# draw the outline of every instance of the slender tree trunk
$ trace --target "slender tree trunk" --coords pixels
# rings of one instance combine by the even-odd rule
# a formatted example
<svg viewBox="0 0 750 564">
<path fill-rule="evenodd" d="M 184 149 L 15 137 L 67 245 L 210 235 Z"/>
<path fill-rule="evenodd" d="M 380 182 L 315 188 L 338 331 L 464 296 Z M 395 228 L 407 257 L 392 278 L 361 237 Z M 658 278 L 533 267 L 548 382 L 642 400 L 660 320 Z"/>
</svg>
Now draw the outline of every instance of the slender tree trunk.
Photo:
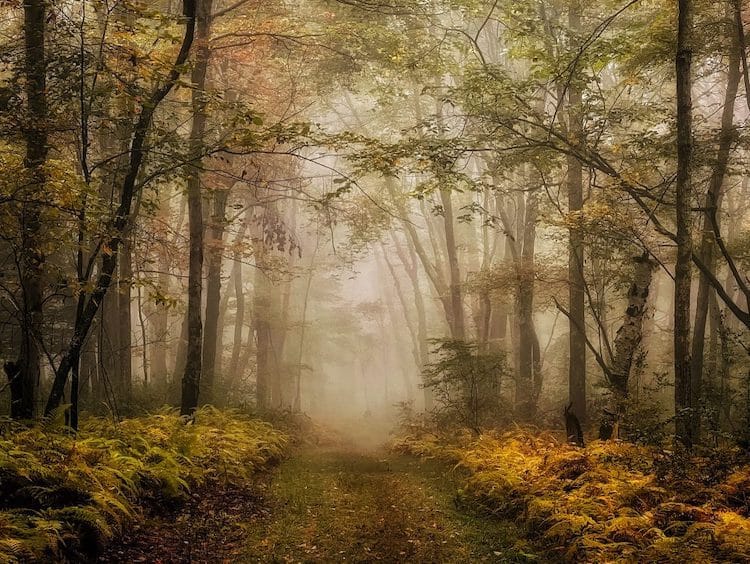
<svg viewBox="0 0 750 564">
<path fill-rule="evenodd" d="M 517 267 L 517 305 L 519 328 L 519 370 L 517 375 L 515 403 L 517 412 L 522 420 L 530 420 L 536 412 L 537 390 L 541 388 L 541 375 L 537 369 L 539 354 L 537 337 L 533 319 L 535 270 L 534 260 L 538 203 L 538 196 L 536 190 L 528 193 L 523 222 L 522 252 Z"/>
<path fill-rule="evenodd" d="M 580 228 L 574 227 L 569 230 L 569 301 L 571 318 L 569 322 L 569 401 L 572 405 L 571 410 L 582 424 L 586 422 L 586 365 L 584 247 L 583 233 Z M 582 104 L 582 93 L 575 76 L 568 86 L 568 133 L 572 142 L 576 144 L 583 143 Z M 567 159 L 567 179 L 568 213 L 573 214 L 579 213 L 583 207 L 583 168 L 579 160 L 570 155 Z M 572 34 L 579 33 L 581 25 L 581 6 L 579 0 L 573 0 L 570 5 L 569 26 Z"/>
<path fill-rule="evenodd" d="M 455 234 L 452 198 L 450 190 L 441 189 L 440 194 L 443 210 L 443 221 L 445 232 L 445 246 L 447 254 L 450 284 L 449 288 L 450 296 L 451 323 L 452 337 L 461 340 L 466 339 L 465 320 L 463 305 L 460 273 Z"/>
<path fill-rule="evenodd" d="M 248 328 L 246 340 L 243 346 L 243 350 L 237 374 L 238 379 L 240 380 L 246 375 L 248 366 L 250 366 L 252 357 L 257 354 L 256 339 L 256 335 L 254 303 L 255 289 L 253 287 L 253 300 L 249 309 L 250 317 L 249 322 L 246 324 Z"/>
<path fill-rule="evenodd" d="M 93 339 L 89 337 L 82 351 L 80 365 L 81 383 L 81 393 L 82 399 L 92 402 L 95 398 L 96 390 L 95 391 L 96 381 L 96 374 L 97 366 L 96 353 Z"/>
<path fill-rule="evenodd" d="M 132 280 L 133 276 L 132 265 L 132 243 L 128 235 L 123 242 L 120 263 L 120 273 L 118 279 L 118 291 L 115 296 L 117 300 L 117 325 L 118 355 L 117 378 L 118 398 L 129 404 L 132 392 L 132 319 L 131 315 L 132 297 Z"/>
<path fill-rule="evenodd" d="M 150 374 L 149 359 L 149 354 L 150 347 L 148 343 L 148 337 L 146 321 L 143 310 L 144 309 L 143 304 L 142 287 L 139 283 L 137 287 L 136 301 L 137 307 L 137 313 L 139 322 L 141 345 L 141 357 L 143 381 L 144 388 L 148 387 Z"/>
<path fill-rule="evenodd" d="M 202 276 L 204 247 L 203 238 L 203 218 L 201 184 L 201 156 L 206 125 L 206 78 L 210 53 L 209 44 L 211 20 L 212 0 L 203 0 L 199 5 L 196 16 L 196 58 L 190 81 L 195 85 L 192 95 L 193 120 L 190 136 L 190 154 L 192 163 L 187 184 L 189 228 L 188 321 L 188 339 L 185 369 L 182 380 L 181 414 L 186 415 L 192 414 L 198 405 L 202 367 L 202 355 L 203 333 L 201 314 L 202 302 Z"/>
<path fill-rule="evenodd" d="M 378 265 L 381 272 L 381 281 L 384 290 L 383 297 L 386 305 L 398 355 L 399 366 L 402 376 L 407 401 L 414 402 L 414 395 L 413 383 L 409 375 L 407 355 L 405 353 L 398 335 L 398 327 L 402 324 L 398 323 L 398 316 L 391 292 L 387 290 L 386 276 L 383 270 L 383 266 L 378 259 Z M 383 260 L 393 281 L 393 286 L 398 300 L 405 325 L 411 342 L 412 357 L 418 367 L 420 361 L 416 331 L 410 313 L 409 308 L 402 290 L 400 281 L 396 272 L 386 253 L 385 247 L 381 244 L 381 249 Z"/>
<path fill-rule="evenodd" d="M 229 374 L 224 372 L 223 367 L 224 367 L 225 331 L 223 330 L 226 326 L 227 314 L 229 310 L 229 303 L 230 297 L 235 295 L 236 278 L 241 270 L 241 264 L 236 266 L 233 258 L 230 265 L 232 265 L 226 287 L 226 291 L 221 296 L 219 308 L 218 327 L 222 329 L 217 332 L 216 339 L 216 372 L 221 375 L 225 376 L 224 380 L 227 380 L 227 385 L 231 385 L 228 381 L 230 379 Z M 242 238 L 238 235 L 233 244 Z M 240 236 L 244 237 L 243 232 Z"/>
<path fill-rule="evenodd" d="M 246 219 L 243 223 L 240 231 L 235 241 L 235 247 L 233 253 L 233 272 L 232 277 L 234 281 L 235 304 L 236 308 L 235 317 L 234 334 L 232 348 L 232 353 L 228 375 L 233 386 L 236 382 L 243 342 L 243 334 L 245 315 L 245 298 L 243 284 L 242 251 L 242 246 L 245 236 L 249 219 Z M 252 212 L 248 211 L 248 215 Z"/>
<path fill-rule="evenodd" d="M 155 302 L 149 318 L 150 337 L 149 358 L 152 380 L 158 379 L 165 383 L 168 379 L 167 352 L 167 342 L 169 334 L 169 311 L 165 304 Z M 159 271 L 156 279 L 158 291 L 167 294 L 170 287 L 170 265 L 168 254 L 164 248 L 166 240 L 157 247 L 156 256 L 156 263 Z M 159 202 L 158 219 L 169 224 L 171 208 L 167 192 L 167 197 L 161 196 Z"/>
<path fill-rule="evenodd" d="M 296 362 L 295 371 L 296 375 L 295 380 L 295 394 L 293 406 L 293 410 L 297 412 L 301 411 L 302 389 L 302 377 L 305 339 L 308 310 L 310 293 L 315 272 L 315 261 L 318 253 L 320 242 L 320 233 L 316 227 L 316 240 L 315 247 L 311 256 L 308 274 L 303 299 L 298 351 Z"/>
<path fill-rule="evenodd" d="M 411 284 L 417 318 L 417 337 L 419 349 L 419 370 L 421 375 L 429 361 L 429 348 L 426 311 L 418 269 L 418 258 L 410 237 L 406 236 L 406 241 L 408 253 L 404 250 L 396 237 L 392 234 L 393 242 L 400 260 L 409 278 Z M 429 412 L 434 408 L 434 399 L 432 387 L 423 386 L 424 409 Z"/>
<path fill-rule="evenodd" d="M 179 397 L 179 388 L 186 364 L 189 326 L 189 319 L 187 311 L 181 316 L 180 325 L 180 330 L 175 353 L 175 360 L 171 383 L 172 393 Z"/>
<path fill-rule="evenodd" d="M 208 262 L 205 325 L 205 331 L 203 345 L 202 390 L 204 402 L 211 404 L 214 400 L 214 386 L 216 378 L 218 333 L 224 329 L 219 326 L 221 291 L 221 278 L 223 255 L 223 241 L 226 219 L 226 208 L 228 196 L 228 190 L 218 190 L 213 194 L 214 205 L 208 252 Z"/>
<path fill-rule="evenodd" d="M 43 198 L 47 179 L 44 169 L 48 153 L 46 75 L 47 65 L 45 50 L 46 23 L 47 19 L 46 0 L 27 0 L 24 4 L 24 64 L 25 86 L 28 107 L 23 130 L 26 148 L 24 162 L 24 167 L 28 175 L 28 189 L 23 196 L 20 216 L 21 242 L 19 268 L 20 282 L 22 294 L 21 329 L 21 345 L 17 360 L 12 368 L 11 394 L 11 417 L 19 419 L 33 419 L 36 393 L 40 377 L 42 349 L 40 345 L 43 329 L 43 281 L 45 257 L 40 239 L 42 227 L 40 202 Z"/>
<path fill-rule="evenodd" d="M 271 373 L 271 330 L 269 320 L 270 309 L 269 304 L 269 283 L 267 276 L 262 267 L 264 263 L 263 256 L 263 250 L 256 248 L 255 254 L 257 269 L 255 275 L 253 303 L 253 311 L 256 339 L 256 402 L 259 410 L 267 409 L 270 405 L 271 399 L 270 395 Z M 257 246 L 262 247 L 264 242 L 260 241 Z"/>
<path fill-rule="evenodd" d="M 492 302 L 489 336 L 489 348 L 493 351 L 498 351 L 504 349 L 507 345 L 508 322 L 510 310 L 509 306 L 505 300 L 505 296 L 499 296 L 497 292 L 492 297 Z M 512 261 L 512 252 L 510 247 L 513 243 L 507 235 L 503 237 L 503 263 L 508 264 Z M 503 204 L 501 197 L 496 194 L 495 201 L 496 214 Z"/>
<path fill-rule="evenodd" d="M 699 254 L 702 261 L 715 273 L 716 263 L 715 242 L 711 214 L 715 214 L 718 222 L 718 214 L 723 198 L 723 188 L 734 137 L 734 111 L 741 78 L 739 44 L 733 13 L 730 9 L 729 19 L 730 23 L 729 36 L 731 46 L 729 54 L 727 84 L 721 123 L 718 152 L 705 201 L 706 211 L 703 218 Z M 691 390 L 694 396 L 693 402 L 697 403 L 701 395 L 704 366 L 705 332 L 709 311 L 710 296 L 713 292 L 706 277 L 702 274 L 699 278 L 696 302 L 696 310 L 692 345 Z M 696 415 L 694 432 L 697 439 L 700 426 L 700 416 Z"/>
<path fill-rule="evenodd" d="M 678 0 L 678 23 L 676 59 L 677 125 L 676 228 L 677 254 L 675 268 L 674 333 L 675 405 L 676 415 L 676 435 L 679 442 L 689 450 L 698 439 L 697 433 L 699 417 L 697 413 L 699 389 L 693 389 L 695 383 L 691 374 L 690 317 L 692 258 L 691 211 L 692 179 L 691 169 L 692 147 L 692 93 L 693 5 L 692 0 Z"/>
<path fill-rule="evenodd" d="M 120 351 L 119 308 L 119 292 L 113 291 L 104 296 L 101 309 L 101 322 L 102 334 L 97 344 L 102 377 L 111 388 L 118 403 L 121 396 L 120 375 Z M 113 287 L 117 288 L 119 284 L 119 273 L 115 272 L 112 282 Z"/>
<path fill-rule="evenodd" d="M 292 404 L 288 402 L 294 393 L 294 379 L 285 367 L 286 347 L 292 288 L 292 280 L 286 279 L 281 282 L 282 289 L 281 299 L 278 299 L 278 290 L 271 294 L 278 313 L 272 316 L 272 343 L 274 376 L 272 392 L 274 407 L 279 408 L 291 408 Z M 288 266 L 292 266 L 291 260 Z"/>
</svg>

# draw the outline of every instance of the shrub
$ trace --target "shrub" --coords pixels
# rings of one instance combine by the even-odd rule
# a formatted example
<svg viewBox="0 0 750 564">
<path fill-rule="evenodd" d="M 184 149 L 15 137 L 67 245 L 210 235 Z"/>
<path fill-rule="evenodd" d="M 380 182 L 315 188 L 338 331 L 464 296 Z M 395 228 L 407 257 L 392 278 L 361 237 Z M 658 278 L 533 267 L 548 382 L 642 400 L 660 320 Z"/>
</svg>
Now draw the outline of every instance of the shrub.
<svg viewBox="0 0 750 564">
<path fill-rule="evenodd" d="M 493 422 L 498 418 L 500 396 L 499 389 L 503 378 L 508 372 L 503 352 L 481 352 L 476 343 L 452 339 L 432 341 L 437 359 L 424 368 L 424 387 L 432 389 L 435 402 L 434 417 L 437 422 L 451 426 L 458 424 L 478 432 L 480 428 Z"/>
</svg>

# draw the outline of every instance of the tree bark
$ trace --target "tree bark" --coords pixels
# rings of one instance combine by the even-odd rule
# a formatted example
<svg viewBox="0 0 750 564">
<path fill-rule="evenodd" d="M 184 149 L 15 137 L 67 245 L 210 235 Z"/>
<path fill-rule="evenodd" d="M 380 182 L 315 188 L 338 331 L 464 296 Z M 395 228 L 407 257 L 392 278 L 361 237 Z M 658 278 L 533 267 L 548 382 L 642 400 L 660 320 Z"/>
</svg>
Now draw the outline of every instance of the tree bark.
<svg viewBox="0 0 750 564">
<path fill-rule="evenodd" d="M 221 277 L 223 257 L 223 241 L 226 219 L 226 208 L 229 190 L 218 190 L 213 193 L 214 205 L 209 244 L 207 248 L 208 259 L 205 323 L 205 332 L 203 342 L 202 392 L 205 403 L 212 403 L 214 399 L 214 387 L 216 378 L 218 333 L 224 329 L 219 326 L 221 291 Z"/>
<path fill-rule="evenodd" d="M 133 276 L 132 263 L 132 244 L 129 234 L 122 243 L 122 255 L 120 263 L 120 271 L 117 283 L 118 291 L 115 296 L 118 302 L 117 309 L 118 320 L 117 325 L 118 342 L 117 395 L 119 399 L 129 403 L 132 392 L 132 319 L 131 315 L 132 295 L 132 280 Z"/>
<path fill-rule="evenodd" d="M 270 356 L 271 352 L 271 330 L 269 321 L 270 309 L 269 299 L 270 285 L 266 274 L 263 270 L 263 242 L 259 241 L 255 250 L 256 268 L 253 301 L 253 311 L 256 339 L 256 403 L 259 410 L 267 409 L 271 402 L 270 392 L 271 376 Z"/>
<path fill-rule="evenodd" d="M 527 421 L 535 415 L 538 396 L 537 390 L 541 390 L 541 375 L 537 369 L 539 356 L 538 343 L 533 317 L 534 297 L 535 266 L 534 262 L 538 200 L 537 191 L 528 192 L 523 221 L 523 233 L 521 253 L 516 267 L 517 285 L 517 307 L 519 327 L 519 370 L 517 375 L 515 401 L 516 410 L 520 418 Z"/>
<path fill-rule="evenodd" d="M 609 379 L 615 398 L 613 413 L 619 416 L 622 412 L 624 402 L 628 394 L 628 385 L 633 359 L 643 338 L 643 321 L 647 308 L 648 300 L 654 267 L 647 254 L 635 259 L 635 268 L 634 277 L 628 293 L 628 304 L 623 322 L 616 334 L 614 341 L 614 352 L 610 368 Z"/>
<path fill-rule="evenodd" d="M 683 446 L 690 449 L 697 440 L 698 420 L 697 407 L 699 390 L 693 390 L 694 381 L 691 375 L 690 318 L 692 255 L 693 248 L 691 230 L 692 225 L 691 208 L 692 184 L 691 162 L 693 146 L 692 133 L 692 96 L 693 4 L 693 0 L 678 0 L 678 21 L 676 58 L 677 138 L 676 216 L 676 238 L 677 252 L 675 268 L 674 333 L 675 406 L 676 416 L 676 438 Z"/>
<path fill-rule="evenodd" d="M 233 274 L 236 312 L 235 313 L 234 335 L 232 347 L 232 354 L 229 368 L 228 375 L 233 386 L 237 379 L 243 342 L 243 335 L 245 312 L 245 298 L 243 284 L 242 251 L 242 246 L 247 228 L 249 219 L 246 219 L 243 223 L 240 231 L 235 241 L 235 247 L 233 253 Z M 247 211 L 248 217 L 252 211 Z"/>
<path fill-rule="evenodd" d="M 196 58 L 190 81 L 195 85 L 192 95 L 193 120 L 190 135 L 190 173 L 187 184 L 189 228 L 188 310 L 188 335 L 185 368 L 182 379 L 181 414 L 186 415 L 192 414 L 198 406 L 202 368 L 202 356 L 203 334 L 201 308 L 202 310 L 202 276 L 204 247 L 203 236 L 203 219 L 201 185 L 201 170 L 203 142 L 206 126 L 205 94 L 206 78 L 210 53 L 209 45 L 211 18 L 212 0 L 202 0 L 196 14 L 197 25 L 196 34 Z"/>
<path fill-rule="evenodd" d="M 21 240 L 19 268 L 22 299 L 20 351 L 15 366 L 15 380 L 11 386 L 11 417 L 18 419 L 33 419 L 37 385 L 40 378 L 42 350 L 40 344 L 43 327 L 43 282 L 45 258 L 40 235 L 42 229 L 40 201 L 43 197 L 47 179 L 44 167 L 47 160 L 48 150 L 46 73 L 47 67 L 45 48 L 46 24 L 47 17 L 46 0 L 29 0 L 24 3 L 24 43 L 25 51 L 24 64 L 25 86 L 28 107 L 23 130 L 26 146 L 24 166 L 29 176 L 28 187 L 24 192 L 20 216 Z"/>
<path fill-rule="evenodd" d="M 404 251 L 395 235 L 391 233 L 398 256 L 409 278 L 411 284 L 417 318 L 417 337 L 419 349 L 419 369 L 421 375 L 429 361 L 429 349 L 427 323 L 426 310 L 418 270 L 418 259 L 411 240 L 407 234 L 406 239 L 408 254 Z M 423 385 L 424 411 L 431 411 L 434 406 L 434 398 L 432 388 Z"/>
<path fill-rule="evenodd" d="M 167 352 L 167 342 L 169 334 L 169 311 L 165 304 L 155 302 L 149 318 L 150 339 L 149 358 L 152 380 L 158 379 L 165 383 L 168 379 Z M 168 293 L 170 286 L 170 263 L 168 255 L 164 247 L 167 243 L 166 240 L 159 244 L 156 251 L 156 263 L 159 270 L 157 277 L 157 287 L 159 292 Z M 162 192 L 159 199 L 158 219 L 166 224 L 169 223 L 171 208 L 168 193 L 165 198 Z"/>
<path fill-rule="evenodd" d="M 569 401 L 572 405 L 571 410 L 581 423 L 585 424 L 587 412 L 586 397 L 586 364 L 584 250 L 583 233 L 579 227 L 571 227 L 569 231 L 569 259 L 568 263 L 569 281 L 569 303 L 571 318 L 569 324 Z M 568 131 L 571 141 L 577 145 L 583 143 L 582 103 L 582 94 L 576 72 L 568 84 Z M 581 162 L 573 156 L 567 156 L 567 183 L 568 211 L 571 215 L 579 213 L 583 207 L 583 168 Z M 580 33 L 581 21 L 581 8 L 579 0 L 573 0 L 570 5 L 569 26 L 572 34 Z"/>
<path fill-rule="evenodd" d="M 412 380 L 407 369 L 409 363 L 398 335 L 399 324 L 395 305 L 393 302 L 391 293 L 387 288 L 386 276 L 380 263 L 378 264 L 381 274 L 381 282 L 383 286 L 383 296 L 387 309 L 397 352 L 407 401 L 412 403 L 415 397 Z M 383 260 L 393 281 L 393 286 L 410 339 L 411 343 L 412 357 L 418 370 L 420 359 L 417 332 L 411 318 L 410 311 L 401 287 L 401 283 L 395 270 L 387 255 L 385 246 L 381 244 L 381 249 Z M 375 253 L 376 260 L 379 254 Z"/>
<path fill-rule="evenodd" d="M 454 218 L 451 192 L 447 189 L 441 189 L 440 194 L 443 211 L 443 221 L 445 232 L 445 244 L 448 261 L 449 278 L 450 282 L 449 289 L 450 296 L 451 326 L 452 337 L 461 340 L 466 339 L 465 320 L 463 305 L 460 273 L 455 233 Z"/>
</svg>

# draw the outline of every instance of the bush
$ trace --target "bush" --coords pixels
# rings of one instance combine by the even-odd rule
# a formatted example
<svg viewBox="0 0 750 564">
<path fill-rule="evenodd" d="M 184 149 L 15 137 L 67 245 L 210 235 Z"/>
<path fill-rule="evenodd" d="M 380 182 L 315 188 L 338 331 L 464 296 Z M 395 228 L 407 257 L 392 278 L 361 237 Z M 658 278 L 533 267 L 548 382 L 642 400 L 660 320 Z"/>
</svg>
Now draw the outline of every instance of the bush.
<svg viewBox="0 0 750 564">
<path fill-rule="evenodd" d="M 432 415 L 438 424 L 445 427 L 457 424 L 471 429 L 478 433 L 480 428 L 496 422 L 499 413 L 500 387 L 503 378 L 508 372 L 505 360 L 505 354 L 501 352 L 480 352 L 476 343 L 459 340 L 433 340 L 437 360 L 427 365 L 424 370 L 424 387 L 432 389 L 436 407 Z"/>
<path fill-rule="evenodd" d="M 53 419 L 31 428 L 9 427 L 0 441 L 0 562 L 68 560 L 77 561 L 90 559 L 129 522 L 136 518 L 149 498 L 179 500 L 194 486 L 211 481 L 239 481 L 249 479 L 255 471 L 281 456 L 288 438 L 268 424 L 237 413 L 207 407 L 197 411 L 194 424 L 186 424 L 174 410 L 165 410 L 153 415 L 125 420 L 118 424 L 99 418 L 86 418 L 77 436 L 66 432 L 60 423 Z"/>
</svg>

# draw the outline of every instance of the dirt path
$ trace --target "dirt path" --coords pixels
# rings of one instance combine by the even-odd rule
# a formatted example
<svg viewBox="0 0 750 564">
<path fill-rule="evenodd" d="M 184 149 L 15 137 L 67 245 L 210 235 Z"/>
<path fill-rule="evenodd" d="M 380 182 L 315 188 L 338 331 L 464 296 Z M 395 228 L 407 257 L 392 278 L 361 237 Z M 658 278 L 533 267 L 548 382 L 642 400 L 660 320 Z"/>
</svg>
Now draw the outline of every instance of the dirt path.
<svg viewBox="0 0 750 564">
<path fill-rule="evenodd" d="M 271 510 L 252 527 L 244 556 L 246 562 L 472 562 L 487 561 L 508 562 L 519 558 L 508 549 L 515 543 L 515 533 L 507 523 L 473 517 L 456 509 L 454 502 L 455 483 L 445 476 L 446 466 L 434 463 L 425 464 L 409 458 L 335 450 L 309 450 L 298 453 L 280 468 L 270 487 Z"/>
<path fill-rule="evenodd" d="M 509 523 L 472 515 L 456 507 L 454 496 L 458 479 L 442 464 L 388 455 L 378 451 L 366 453 L 339 448 L 309 448 L 296 452 L 252 492 L 222 492 L 213 503 L 204 491 L 176 515 L 153 519 L 131 535 L 130 541 L 107 552 L 107 562 L 197 563 L 202 562 L 322 563 L 347 562 L 451 563 L 456 562 L 528 562 L 528 558 L 513 548 L 518 537 Z"/>
</svg>

